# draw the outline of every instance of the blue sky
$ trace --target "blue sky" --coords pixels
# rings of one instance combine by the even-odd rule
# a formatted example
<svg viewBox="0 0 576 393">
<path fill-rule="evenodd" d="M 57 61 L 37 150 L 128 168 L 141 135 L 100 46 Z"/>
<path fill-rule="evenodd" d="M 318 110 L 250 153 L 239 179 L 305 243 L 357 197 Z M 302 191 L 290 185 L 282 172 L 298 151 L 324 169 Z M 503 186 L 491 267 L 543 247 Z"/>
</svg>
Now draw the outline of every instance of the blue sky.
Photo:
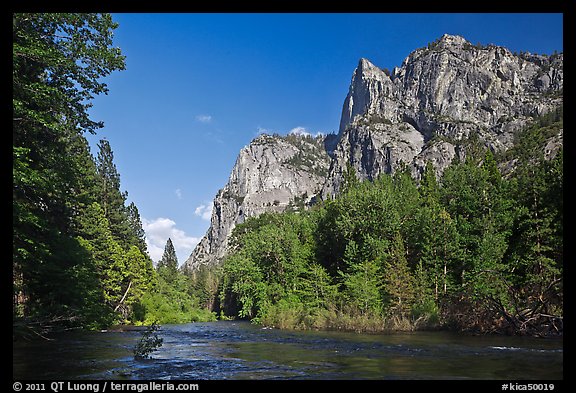
<svg viewBox="0 0 576 393">
<path fill-rule="evenodd" d="M 135 14 L 121 13 L 112 15 L 119 27 L 115 32 L 115 43 L 126 57 L 127 70 L 114 73 L 105 79 L 110 91 L 108 95 L 97 97 L 91 110 L 92 118 L 104 122 L 105 126 L 97 135 L 88 137 L 95 156 L 97 140 L 105 137 L 110 142 L 121 177 L 122 190 L 128 191 L 128 200 L 136 203 L 142 216 L 150 253 L 155 262 L 160 258 L 167 238 L 172 238 L 181 264 L 208 228 L 212 200 L 219 189 L 225 185 L 240 149 L 261 132 L 277 132 L 283 134 L 296 130 L 317 133 L 337 132 L 341 110 L 353 72 L 360 58 L 365 57 L 381 68 L 398 67 L 411 51 L 435 40 L 445 33 L 460 35 L 473 43 L 502 45 L 515 52 L 550 53 L 563 50 L 563 14 L 299 14 Z"/>
</svg>

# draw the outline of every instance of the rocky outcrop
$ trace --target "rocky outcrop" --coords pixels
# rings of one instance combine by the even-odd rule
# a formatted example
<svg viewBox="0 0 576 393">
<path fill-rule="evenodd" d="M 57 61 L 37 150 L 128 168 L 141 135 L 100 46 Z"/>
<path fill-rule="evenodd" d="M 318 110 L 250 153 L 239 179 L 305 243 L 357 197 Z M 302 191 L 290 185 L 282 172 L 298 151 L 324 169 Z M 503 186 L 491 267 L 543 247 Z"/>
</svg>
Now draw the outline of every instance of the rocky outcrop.
<svg viewBox="0 0 576 393">
<path fill-rule="evenodd" d="M 527 54 L 515 55 L 505 48 L 493 45 L 478 47 L 458 36 L 444 35 L 439 40 L 413 52 L 392 72 L 378 68 L 366 59 L 361 59 L 353 75 L 349 91 L 344 103 L 339 131 L 339 142 L 335 149 L 333 162 L 322 194 L 324 198 L 333 197 L 339 190 L 346 164 L 351 164 L 360 178 L 373 178 L 382 173 L 391 173 L 401 165 L 409 165 L 415 178 L 419 176 L 427 161 L 432 161 L 439 175 L 457 155 L 466 155 L 460 143 L 474 133 L 488 147 L 496 151 L 512 147 L 515 132 L 532 121 L 534 117 L 547 113 L 562 104 L 563 74 L 563 54 L 548 56 Z"/>
<path fill-rule="evenodd" d="M 211 264 L 221 260 L 226 253 L 229 237 L 236 225 L 243 222 L 248 218 L 259 215 L 264 212 L 283 211 L 287 209 L 301 207 L 311 203 L 321 189 L 327 174 L 330 158 L 325 149 L 323 137 L 314 138 L 300 135 L 272 136 L 263 134 L 258 137 L 240 151 L 227 184 L 219 191 L 214 200 L 210 228 L 185 263 L 186 267 L 193 270 L 204 264 Z"/>
</svg>

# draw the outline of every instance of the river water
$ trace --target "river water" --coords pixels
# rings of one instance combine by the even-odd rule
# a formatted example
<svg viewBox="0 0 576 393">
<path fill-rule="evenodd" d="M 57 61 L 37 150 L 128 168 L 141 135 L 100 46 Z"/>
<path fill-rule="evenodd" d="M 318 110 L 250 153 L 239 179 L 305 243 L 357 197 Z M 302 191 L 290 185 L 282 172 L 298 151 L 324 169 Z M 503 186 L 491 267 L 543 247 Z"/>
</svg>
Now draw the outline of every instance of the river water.
<svg viewBox="0 0 576 393">
<path fill-rule="evenodd" d="M 343 332 L 282 331 L 236 321 L 219 322 L 164 325 L 159 334 L 164 340 L 162 347 L 152 354 L 152 359 L 135 360 L 132 351 L 141 336 L 139 331 L 111 332 L 70 332 L 54 336 L 53 341 L 14 342 L 13 347 L 13 376 L 14 380 L 31 379 L 195 379 L 451 379 L 475 379 L 546 380 L 563 378 L 563 339 L 544 339 L 520 337 L 473 336 L 444 332 L 424 332 L 381 334 L 362 334 Z"/>
</svg>

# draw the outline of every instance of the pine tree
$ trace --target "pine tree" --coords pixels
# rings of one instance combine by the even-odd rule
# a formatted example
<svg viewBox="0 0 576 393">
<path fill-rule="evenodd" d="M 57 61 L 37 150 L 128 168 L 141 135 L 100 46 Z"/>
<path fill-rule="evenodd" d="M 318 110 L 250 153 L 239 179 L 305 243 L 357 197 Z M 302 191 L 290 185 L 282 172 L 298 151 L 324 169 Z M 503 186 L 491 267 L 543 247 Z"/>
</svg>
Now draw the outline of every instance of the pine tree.
<svg viewBox="0 0 576 393">
<path fill-rule="evenodd" d="M 160 276 L 164 278 L 167 282 L 172 283 L 177 279 L 178 271 L 178 262 L 176 253 L 172 242 L 169 237 L 165 246 L 163 255 L 161 259 L 158 263 L 156 268 Z"/>
<path fill-rule="evenodd" d="M 563 259 L 563 206 L 562 202 L 563 188 L 563 159 L 561 150 L 552 162 L 548 162 L 542 159 L 536 163 L 532 162 L 522 165 L 515 174 L 516 186 L 514 194 L 517 202 L 521 207 L 516 219 L 508 258 L 512 267 L 518 273 L 514 280 L 524 288 L 523 298 L 519 307 L 525 307 L 534 313 L 539 312 L 545 314 L 562 315 Z"/>
<path fill-rule="evenodd" d="M 432 163 L 428 161 L 423 172 L 418 191 L 420 195 L 420 205 L 414 215 L 414 219 L 417 235 L 412 237 L 412 246 L 415 250 L 417 264 L 412 265 L 419 269 L 419 286 L 426 285 L 433 291 L 434 298 L 437 302 L 440 296 L 447 294 L 450 281 L 450 273 L 456 253 L 456 234 L 455 223 L 449 213 L 442 205 L 440 198 L 440 187 L 437 181 Z"/>
<path fill-rule="evenodd" d="M 343 174 L 342 184 L 341 182 L 340 190 L 342 194 L 346 193 L 347 191 L 357 187 L 361 180 L 358 179 L 356 171 L 352 164 L 346 163 L 346 168 Z"/>
<path fill-rule="evenodd" d="M 99 150 L 96 159 L 96 167 L 98 176 L 100 197 L 99 202 L 103 209 L 104 213 L 110 224 L 110 228 L 114 237 L 124 248 L 128 248 L 134 236 L 130 226 L 131 224 L 125 204 L 127 193 L 120 192 L 120 176 L 114 162 L 114 155 L 110 145 L 106 139 L 101 139 L 98 145 Z"/>
<path fill-rule="evenodd" d="M 312 263 L 305 273 L 304 278 L 300 284 L 299 293 L 304 304 L 312 309 L 317 308 L 323 308 L 327 309 L 332 308 L 335 306 L 338 293 L 338 285 L 332 284 L 330 276 L 324 267 L 316 263 Z"/>
<path fill-rule="evenodd" d="M 92 203 L 84 212 L 80 221 L 80 231 L 81 235 L 78 238 L 80 243 L 90 254 L 100 285 L 102 293 L 103 301 L 108 307 L 108 313 L 116 311 L 117 307 L 123 302 L 122 298 L 128 289 L 129 284 L 128 275 L 128 270 L 122 249 L 118 243 L 113 238 L 108 221 L 104 214 L 103 210 L 98 203 Z"/>
<path fill-rule="evenodd" d="M 142 224 L 141 218 L 137 207 L 132 201 L 127 208 L 127 214 L 130 228 L 133 239 L 130 243 L 138 247 L 142 254 L 147 255 L 146 235 L 144 230 Z"/>
<path fill-rule="evenodd" d="M 148 255 L 144 253 L 136 246 L 132 245 L 124 255 L 126 270 L 127 270 L 126 279 L 131 290 L 126 289 L 124 303 L 130 307 L 140 300 L 153 286 L 155 280 L 152 262 Z"/>
<path fill-rule="evenodd" d="M 485 171 L 486 175 L 487 182 L 499 190 L 502 179 L 502 177 L 495 158 L 494 155 L 490 149 L 486 149 L 485 155 L 482 164 L 482 169 Z"/>
<path fill-rule="evenodd" d="M 364 261 L 350 264 L 348 272 L 342 274 L 345 291 L 348 306 L 353 308 L 349 311 L 353 313 L 358 310 L 360 315 L 365 316 L 379 316 L 382 311 L 382 302 L 381 289 L 382 285 L 379 264 L 374 261 Z"/>
<path fill-rule="evenodd" d="M 394 238 L 391 249 L 386 259 L 384 270 L 384 288 L 388 301 L 387 300 L 388 311 L 391 315 L 399 317 L 408 317 L 415 299 L 416 281 L 408 266 L 405 254 L 405 249 L 404 242 L 399 231 Z"/>
<path fill-rule="evenodd" d="M 424 204 L 430 207 L 437 205 L 439 201 L 439 188 L 435 173 L 434 167 L 431 161 L 427 161 L 420 183 L 419 187 L 419 191 L 422 198 Z"/>
<path fill-rule="evenodd" d="M 406 256 L 410 267 L 415 268 L 418 264 L 418 240 L 421 236 L 422 229 L 416 220 L 420 207 L 422 203 L 418 188 L 408 169 L 401 171 L 396 171 L 393 176 L 394 188 L 393 192 L 395 203 L 394 209 L 398 214 L 399 220 L 401 223 L 399 230 L 405 240 L 406 252 Z"/>
</svg>

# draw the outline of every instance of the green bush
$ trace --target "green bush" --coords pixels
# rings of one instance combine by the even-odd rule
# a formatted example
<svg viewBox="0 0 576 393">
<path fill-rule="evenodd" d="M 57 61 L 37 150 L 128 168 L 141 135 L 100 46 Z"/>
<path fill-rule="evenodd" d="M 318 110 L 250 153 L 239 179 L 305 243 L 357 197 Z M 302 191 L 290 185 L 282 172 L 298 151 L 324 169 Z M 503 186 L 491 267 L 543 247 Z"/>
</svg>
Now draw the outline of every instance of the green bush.
<svg viewBox="0 0 576 393">
<path fill-rule="evenodd" d="M 437 306 L 433 299 L 426 299 L 421 302 L 413 305 L 412 307 L 411 314 L 413 323 L 418 327 L 433 327 L 439 325 L 439 311 Z"/>
<path fill-rule="evenodd" d="M 163 343 L 163 338 L 159 337 L 157 332 L 160 328 L 156 320 L 151 324 L 150 324 L 146 330 L 142 332 L 142 335 L 139 341 L 133 350 L 135 358 L 140 359 L 146 359 L 150 358 L 150 354 L 158 349 Z"/>
</svg>

